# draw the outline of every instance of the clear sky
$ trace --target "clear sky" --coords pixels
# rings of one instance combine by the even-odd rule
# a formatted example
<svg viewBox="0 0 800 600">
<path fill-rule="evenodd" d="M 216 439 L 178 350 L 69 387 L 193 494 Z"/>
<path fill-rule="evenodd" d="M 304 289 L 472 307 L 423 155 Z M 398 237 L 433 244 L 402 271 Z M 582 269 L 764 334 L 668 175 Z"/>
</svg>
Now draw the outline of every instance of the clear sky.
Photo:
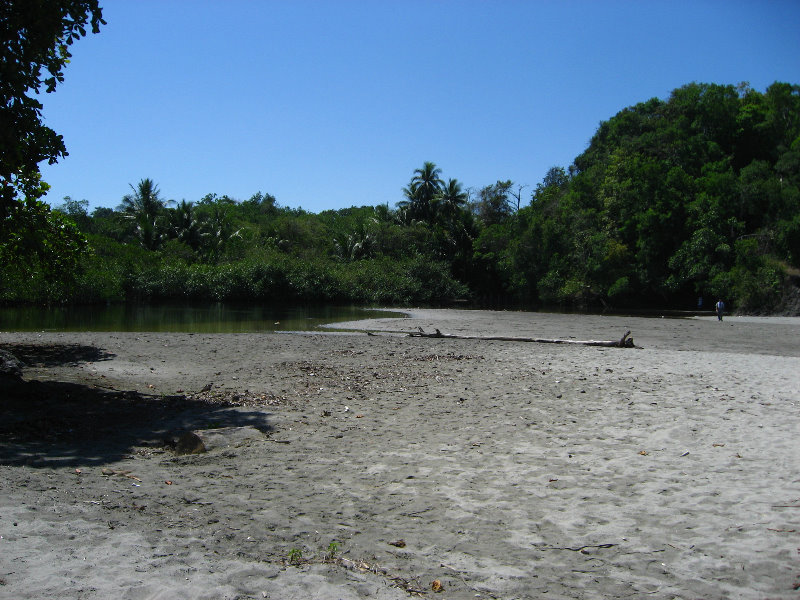
<svg viewBox="0 0 800 600">
<path fill-rule="evenodd" d="M 209 192 L 244 200 L 259 191 L 275 195 L 279 205 L 312 211 L 398 202 L 414 170 L 429 160 L 473 190 L 506 178 L 532 189 L 552 166 L 567 166 L 585 149 L 598 124 L 624 108 L 653 97 L 667 98 L 672 90 L 692 81 L 733 85 L 746 80 L 759 92 L 775 81 L 800 83 L 800 0 L 591 1 L 562 0 L 101 0 L 107 26 L 76 43 L 64 82 L 54 94 L 43 95 L 45 122 L 64 136 L 70 155 L 54 166 L 43 165 L 44 179 L 53 186 L 46 199 L 54 207 L 66 196 L 98 206 L 116 207 L 131 185 L 148 176 L 158 184 L 165 199 L 197 201 Z"/>
</svg>

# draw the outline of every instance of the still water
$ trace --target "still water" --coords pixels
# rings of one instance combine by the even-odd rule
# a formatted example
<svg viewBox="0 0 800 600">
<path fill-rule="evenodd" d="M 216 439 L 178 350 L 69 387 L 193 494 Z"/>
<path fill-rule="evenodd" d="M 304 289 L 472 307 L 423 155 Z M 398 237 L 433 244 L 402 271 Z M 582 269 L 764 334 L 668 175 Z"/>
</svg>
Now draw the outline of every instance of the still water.
<svg viewBox="0 0 800 600">
<path fill-rule="evenodd" d="M 0 331 L 100 331 L 234 333 L 282 331 L 313 331 L 323 324 L 371 318 L 402 317 L 402 313 L 352 307 L 313 306 L 309 307 L 282 307 L 215 303 L 206 305 L 125 305 L 61 307 L 55 308 L 28 307 L 0 308 Z"/>
</svg>

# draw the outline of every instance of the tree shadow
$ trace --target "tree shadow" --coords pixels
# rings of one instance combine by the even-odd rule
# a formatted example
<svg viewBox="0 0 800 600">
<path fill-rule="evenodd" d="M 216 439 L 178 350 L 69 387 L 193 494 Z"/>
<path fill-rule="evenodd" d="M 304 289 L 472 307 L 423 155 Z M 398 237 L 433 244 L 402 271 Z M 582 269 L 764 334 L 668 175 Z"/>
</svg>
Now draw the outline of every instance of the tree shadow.
<svg viewBox="0 0 800 600">
<path fill-rule="evenodd" d="M 94 346 L 75 344 L 42 344 L 4 343 L 2 347 L 28 366 L 43 367 L 51 367 L 69 365 L 75 365 L 87 362 L 95 362 L 113 359 L 116 355 Z"/>
<path fill-rule="evenodd" d="M 155 396 L 136 392 L 101 389 L 75 383 L 52 381 L 4 381 L 0 382 L 0 455 L 0 464 L 40 467 L 95 465 L 117 461 L 140 446 L 162 446 L 177 432 L 210 427 L 252 426 L 267 434 L 271 429 L 267 413 L 257 409 L 248 409 L 225 402 L 214 402 L 182 396 Z M 81 349 L 70 348 L 61 353 L 47 351 L 39 354 L 40 360 L 71 362 L 78 356 L 99 356 L 103 351 L 87 353 L 86 346 Z"/>
</svg>

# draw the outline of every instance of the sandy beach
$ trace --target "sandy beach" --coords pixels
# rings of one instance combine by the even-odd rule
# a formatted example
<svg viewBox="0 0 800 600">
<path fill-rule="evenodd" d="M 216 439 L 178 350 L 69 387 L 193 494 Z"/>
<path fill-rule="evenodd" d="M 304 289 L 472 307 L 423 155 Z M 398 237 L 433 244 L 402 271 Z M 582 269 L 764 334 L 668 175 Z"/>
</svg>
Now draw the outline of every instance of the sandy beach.
<svg viewBox="0 0 800 600">
<path fill-rule="evenodd" d="M 308 334 L 0 333 L 0 345 L 25 361 L 24 383 L 4 392 L 0 422 L 0 598 L 161 599 L 398 599 L 419 596 L 455 599 L 500 598 L 798 599 L 800 590 L 800 318 L 645 318 L 510 312 L 402 309 L 410 317 L 363 320 Z M 502 341 L 408 337 L 419 329 L 457 335 L 613 340 L 630 330 L 638 349 Z M 176 454 L 173 443 L 187 430 L 228 440 L 200 454 Z"/>
</svg>

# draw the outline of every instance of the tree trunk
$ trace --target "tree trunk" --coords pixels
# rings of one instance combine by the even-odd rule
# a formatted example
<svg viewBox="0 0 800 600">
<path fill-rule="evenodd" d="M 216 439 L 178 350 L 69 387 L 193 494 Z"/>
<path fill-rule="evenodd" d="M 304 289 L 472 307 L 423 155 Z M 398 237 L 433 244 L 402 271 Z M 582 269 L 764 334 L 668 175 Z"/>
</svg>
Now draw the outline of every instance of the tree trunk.
<svg viewBox="0 0 800 600">
<path fill-rule="evenodd" d="M 529 342 L 534 343 L 569 344 L 592 346 L 627 348 L 638 348 L 634 343 L 629 330 L 624 334 L 621 339 L 608 341 L 602 340 L 575 340 L 519 337 L 495 336 L 461 336 L 441 333 L 437 328 L 434 333 L 426 333 L 420 328 L 420 332 L 412 332 L 407 335 L 415 337 L 457 339 L 465 339 L 495 341 Z"/>
</svg>

